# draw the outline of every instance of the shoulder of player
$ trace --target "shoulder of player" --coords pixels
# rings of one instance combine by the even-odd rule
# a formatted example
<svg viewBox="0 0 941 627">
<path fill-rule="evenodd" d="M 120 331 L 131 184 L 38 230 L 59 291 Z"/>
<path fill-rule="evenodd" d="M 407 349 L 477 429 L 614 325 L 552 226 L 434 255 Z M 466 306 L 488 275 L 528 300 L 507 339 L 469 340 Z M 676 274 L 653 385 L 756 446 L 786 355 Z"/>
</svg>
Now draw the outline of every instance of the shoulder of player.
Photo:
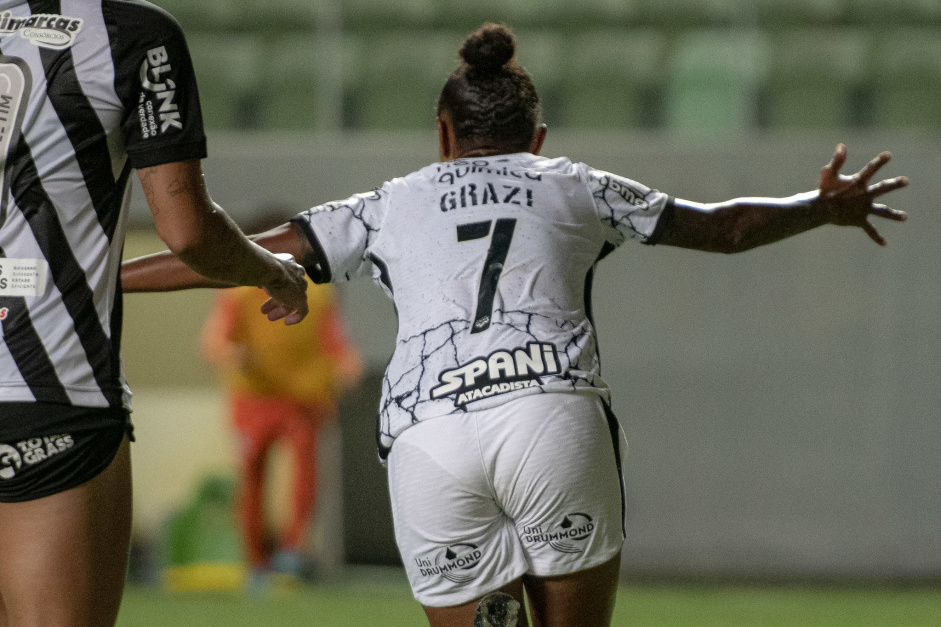
<svg viewBox="0 0 941 627">
<path fill-rule="evenodd" d="M 170 12 L 163 8 L 145 0 L 102 0 L 101 6 L 103 11 L 119 29 L 124 29 L 135 38 L 145 35 L 149 39 L 169 34 L 182 35 L 182 29 L 178 21 Z M 137 28 L 146 29 L 141 31 L 133 30 Z"/>
</svg>

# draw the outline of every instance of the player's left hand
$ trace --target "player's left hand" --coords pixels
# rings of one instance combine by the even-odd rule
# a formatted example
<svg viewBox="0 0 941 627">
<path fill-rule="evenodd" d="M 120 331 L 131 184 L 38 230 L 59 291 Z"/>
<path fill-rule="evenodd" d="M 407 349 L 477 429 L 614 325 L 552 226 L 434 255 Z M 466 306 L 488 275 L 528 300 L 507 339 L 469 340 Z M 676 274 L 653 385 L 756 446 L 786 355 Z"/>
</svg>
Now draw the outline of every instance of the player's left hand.
<svg viewBox="0 0 941 627">
<path fill-rule="evenodd" d="M 908 185 L 908 178 L 904 176 L 886 179 L 870 185 L 870 180 L 877 171 L 891 159 L 889 151 L 880 153 L 858 172 L 851 176 L 843 175 L 839 173 L 847 158 L 846 146 L 842 143 L 837 145 L 833 158 L 822 170 L 819 191 L 819 199 L 826 214 L 829 223 L 846 226 L 857 226 L 863 229 L 874 242 L 885 247 L 886 242 L 869 220 L 870 215 L 901 222 L 908 218 L 905 212 L 891 209 L 882 204 L 873 203 L 875 198 Z"/>
</svg>

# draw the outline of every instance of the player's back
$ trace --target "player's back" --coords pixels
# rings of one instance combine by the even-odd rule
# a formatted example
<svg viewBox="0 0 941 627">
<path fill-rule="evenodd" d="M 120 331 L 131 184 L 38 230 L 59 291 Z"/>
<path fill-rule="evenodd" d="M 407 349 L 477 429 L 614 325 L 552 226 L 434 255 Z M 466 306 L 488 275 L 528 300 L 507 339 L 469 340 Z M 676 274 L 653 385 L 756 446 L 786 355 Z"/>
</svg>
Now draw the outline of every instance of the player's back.
<svg viewBox="0 0 941 627">
<path fill-rule="evenodd" d="M 388 447 L 399 432 L 418 421 L 457 412 L 485 409 L 527 394 L 582 390 L 608 397 L 608 388 L 600 376 L 595 332 L 590 317 L 591 277 L 596 261 L 627 238 L 648 241 L 670 199 L 666 195 L 629 180 L 562 159 L 545 159 L 525 152 L 477 159 L 464 159 L 432 165 L 403 178 L 393 179 L 374 191 L 317 207 L 294 218 L 324 254 L 326 280 L 345 280 L 368 271 L 394 300 L 399 324 L 396 347 L 384 376 L 379 443 Z"/>
</svg>

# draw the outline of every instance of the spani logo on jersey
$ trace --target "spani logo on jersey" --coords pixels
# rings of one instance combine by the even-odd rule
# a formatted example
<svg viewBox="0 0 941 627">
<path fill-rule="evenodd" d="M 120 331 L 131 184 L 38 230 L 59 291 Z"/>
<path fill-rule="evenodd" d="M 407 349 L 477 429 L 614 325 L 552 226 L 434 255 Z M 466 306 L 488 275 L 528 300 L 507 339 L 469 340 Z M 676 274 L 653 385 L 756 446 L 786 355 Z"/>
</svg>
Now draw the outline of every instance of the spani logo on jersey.
<svg viewBox="0 0 941 627">
<path fill-rule="evenodd" d="M 163 77 L 172 71 L 167 50 L 164 46 L 149 49 L 140 69 L 140 79 L 143 90 L 140 96 L 139 114 L 142 136 L 145 139 L 158 135 L 158 118 L 160 135 L 172 128 L 183 130 L 180 112 L 178 106 L 174 101 L 176 93 L 176 85 L 173 79 Z M 153 97 L 149 97 L 146 92 L 151 92 L 156 98 L 156 104 Z"/>
<path fill-rule="evenodd" d="M 431 397 L 436 399 L 456 393 L 455 405 L 462 408 L 468 403 L 485 398 L 541 384 L 539 375 L 560 373 L 560 369 L 555 346 L 548 343 L 530 343 L 524 348 L 518 348 L 511 350 L 498 350 L 486 357 L 480 357 L 458 367 L 444 371 L 439 376 L 440 385 L 431 390 Z"/>
</svg>

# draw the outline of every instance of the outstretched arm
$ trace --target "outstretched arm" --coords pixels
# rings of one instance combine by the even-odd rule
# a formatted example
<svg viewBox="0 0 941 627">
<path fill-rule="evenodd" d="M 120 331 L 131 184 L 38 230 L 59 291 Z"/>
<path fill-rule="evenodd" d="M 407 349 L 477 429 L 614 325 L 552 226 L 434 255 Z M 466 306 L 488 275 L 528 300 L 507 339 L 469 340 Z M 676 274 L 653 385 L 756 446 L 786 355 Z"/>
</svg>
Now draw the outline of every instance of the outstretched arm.
<svg viewBox="0 0 941 627">
<path fill-rule="evenodd" d="M 122 264 L 122 286 L 124 292 L 152 292 L 169 291 L 205 287 L 232 287 L 236 283 L 205 277 L 185 264 L 170 250 L 128 260 Z M 304 266 L 310 268 L 321 262 L 298 226 L 292 223 L 287 223 L 267 232 L 249 237 L 249 240 L 273 253 L 287 253 Z"/>
<path fill-rule="evenodd" d="M 870 184 L 871 177 L 892 157 L 888 152 L 881 153 L 854 175 L 848 176 L 839 173 L 846 160 L 846 146 L 839 143 L 831 161 L 822 169 L 819 189 L 786 198 L 741 198 L 721 203 L 703 204 L 677 199 L 673 221 L 668 227 L 659 243 L 674 246 L 711 252 L 736 253 L 781 240 L 825 224 L 861 227 L 877 244 L 885 246 L 886 242 L 869 220 L 870 215 L 903 222 L 907 214 L 873 202 L 877 197 L 908 185 L 908 179 L 902 176 Z"/>
<path fill-rule="evenodd" d="M 264 288 L 272 298 L 266 303 L 265 312 L 271 320 L 284 319 L 287 324 L 298 323 L 307 313 L 306 282 L 303 269 L 291 259 L 274 255 L 247 239 L 225 212 L 209 198 L 203 179 L 200 160 L 194 159 L 168 163 L 140 169 L 138 173 L 160 237 L 180 260 L 200 274 L 215 281 L 231 285 L 251 285 Z"/>
</svg>

